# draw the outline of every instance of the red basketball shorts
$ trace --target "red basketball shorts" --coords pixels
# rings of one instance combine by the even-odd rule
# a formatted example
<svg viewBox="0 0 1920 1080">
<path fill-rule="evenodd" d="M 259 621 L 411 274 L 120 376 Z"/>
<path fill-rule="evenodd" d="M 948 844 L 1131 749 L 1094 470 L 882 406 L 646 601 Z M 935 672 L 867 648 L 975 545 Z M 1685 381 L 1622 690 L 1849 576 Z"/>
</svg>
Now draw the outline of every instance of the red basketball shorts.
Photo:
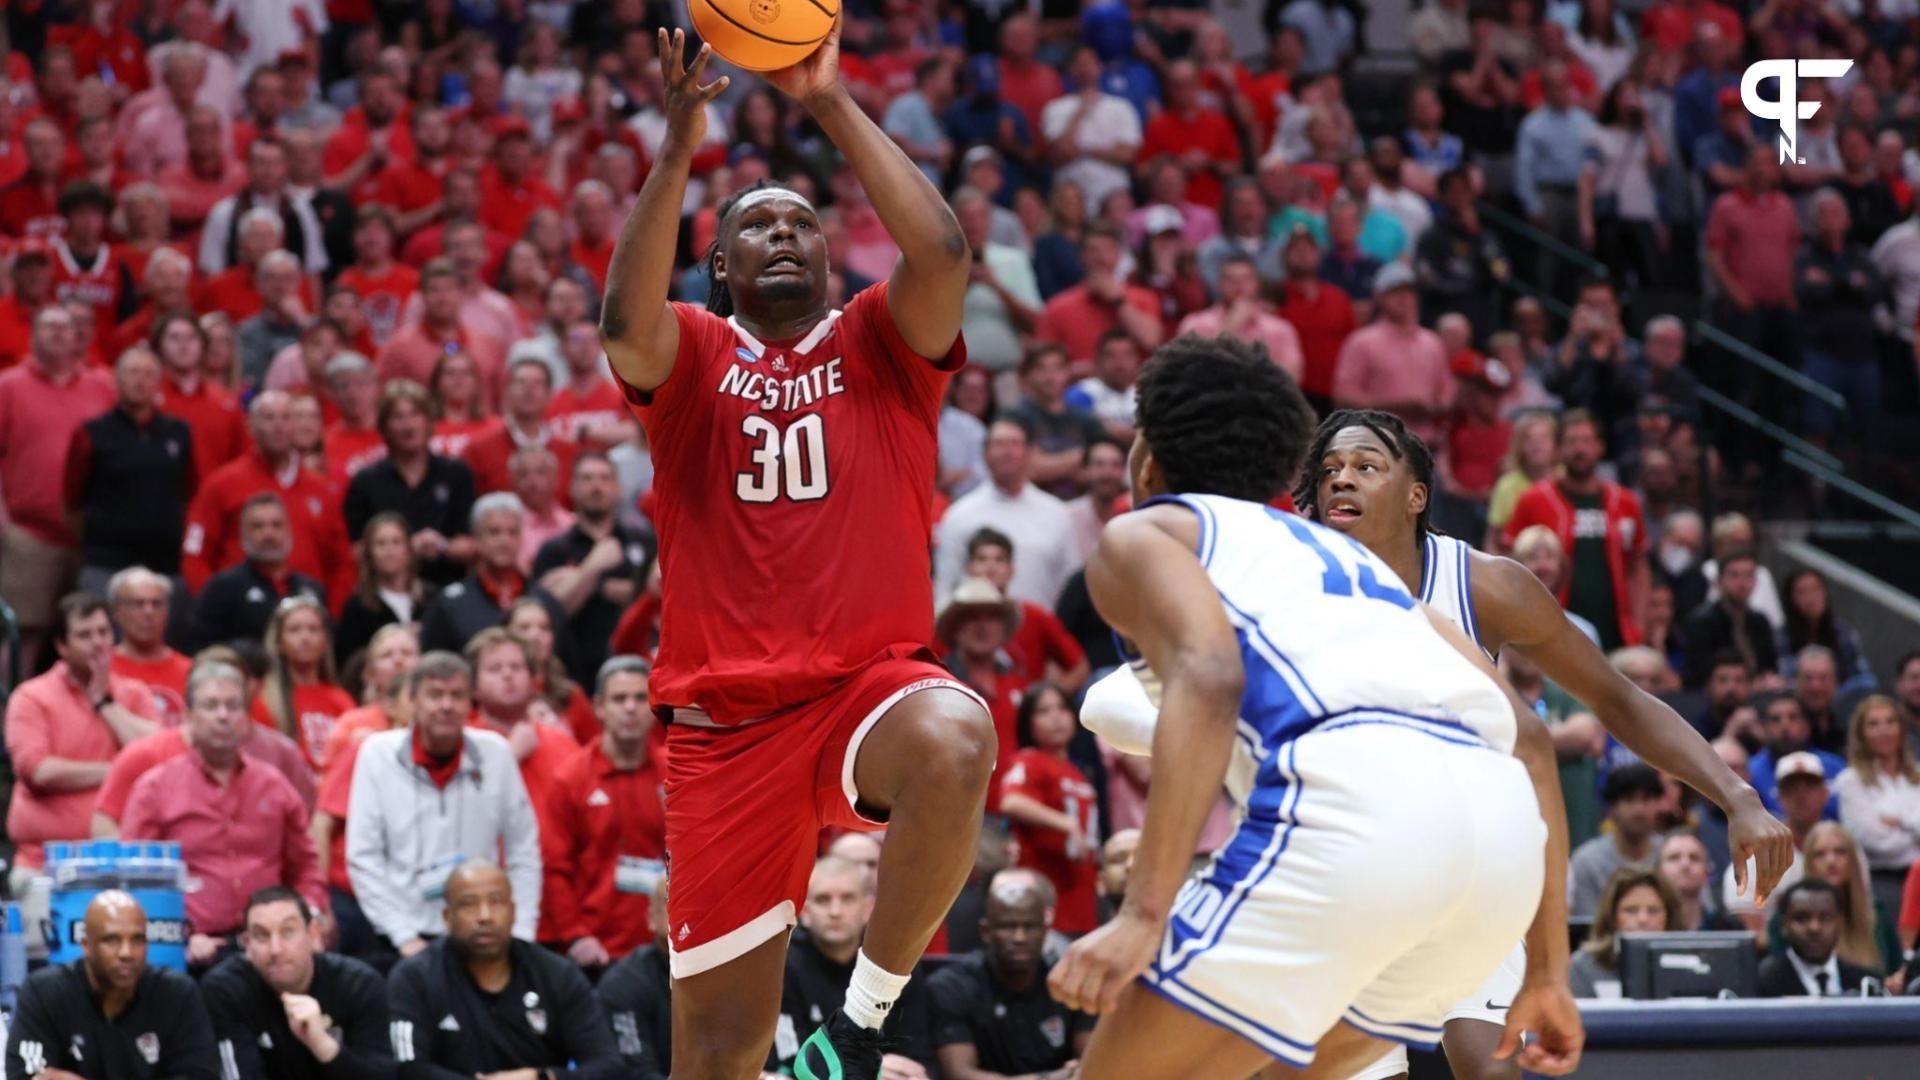
<svg viewBox="0 0 1920 1080">
<path fill-rule="evenodd" d="M 901 647 L 868 665 L 828 695 L 759 721 L 725 728 L 677 719 L 668 728 L 666 819 L 671 888 L 669 898 L 671 972 L 676 979 L 689 977 L 734 960 L 794 925 L 805 899 L 822 829 L 829 826 L 874 831 L 885 824 L 860 814 L 853 767 L 863 740 L 883 715 L 906 697 L 933 688 L 955 689 L 978 701 L 978 695 L 928 659 L 925 650 Z"/>
</svg>

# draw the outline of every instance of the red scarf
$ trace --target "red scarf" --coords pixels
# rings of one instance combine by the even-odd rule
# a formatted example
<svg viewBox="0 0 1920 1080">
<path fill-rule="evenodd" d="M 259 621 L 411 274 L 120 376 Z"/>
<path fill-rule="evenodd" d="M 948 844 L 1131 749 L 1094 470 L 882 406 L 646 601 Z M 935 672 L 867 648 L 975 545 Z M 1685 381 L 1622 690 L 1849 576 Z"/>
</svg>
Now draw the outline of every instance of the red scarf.
<svg viewBox="0 0 1920 1080">
<path fill-rule="evenodd" d="M 525 591 L 524 578 L 516 571 L 510 571 L 503 577 L 495 578 L 485 566 L 476 567 L 476 578 L 483 591 L 504 611 Z"/>
<path fill-rule="evenodd" d="M 423 769 L 438 789 L 443 790 L 449 785 L 459 770 L 464 737 L 456 743 L 453 753 L 443 761 L 435 761 L 424 748 L 417 728 L 411 740 L 413 762 Z"/>
</svg>

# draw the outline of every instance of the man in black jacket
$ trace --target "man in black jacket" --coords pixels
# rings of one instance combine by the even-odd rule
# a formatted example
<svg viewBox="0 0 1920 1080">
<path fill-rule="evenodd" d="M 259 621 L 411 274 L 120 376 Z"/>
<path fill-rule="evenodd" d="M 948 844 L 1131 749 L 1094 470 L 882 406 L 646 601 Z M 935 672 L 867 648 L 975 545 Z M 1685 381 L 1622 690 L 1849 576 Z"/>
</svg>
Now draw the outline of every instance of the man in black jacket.
<svg viewBox="0 0 1920 1080">
<path fill-rule="evenodd" d="M 138 565 L 175 578 L 179 574 L 186 507 L 197 485 L 191 430 L 184 421 L 157 411 L 162 376 L 159 359 L 143 346 L 125 351 L 115 364 L 116 407 L 79 427 L 69 447 L 64 480 L 67 506 L 80 517 L 82 542 L 82 587 L 104 593 L 106 580 L 119 568 Z"/>
<path fill-rule="evenodd" d="M 246 955 L 229 957 L 205 976 L 201 984 L 228 1080 L 387 1080 L 395 1075 L 384 980 L 369 966 L 351 958 L 323 952 L 310 907 L 298 893 L 280 885 L 258 890 L 248 901 L 242 934 Z"/>
<path fill-rule="evenodd" d="M 541 1080 L 552 1080 L 563 1072 L 575 1080 L 608 1080 L 625 1075 L 608 1020 L 585 977 L 570 960 L 510 935 L 516 912 L 509 879 L 499 867 L 481 859 L 465 862 L 446 879 L 444 916 L 449 934 L 397 965 L 389 979 L 393 1045 L 400 1077 L 410 1080 L 467 1080 L 473 1076 L 530 1071 Z"/>
<path fill-rule="evenodd" d="M 1836 952 L 1842 915 L 1839 893 L 1835 887 L 1822 879 L 1803 879 L 1782 893 L 1783 935 L 1788 948 L 1764 961 L 1759 968 L 1758 985 L 1760 996 L 1770 998 L 1803 996 L 1826 997 L 1861 995 L 1864 982 L 1872 978 L 1872 973 L 1839 957 Z"/>
<path fill-rule="evenodd" d="M 182 973 L 147 966 L 147 917 L 132 897 L 123 891 L 104 891 L 89 904 L 85 916 L 86 942 L 82 959 L 70 965 L 46 968 L 33 974 L 21 988 L 6 1053 L 6 1080 L 159 1080 L 219 1080 L 219 1070 L 209 1018 L 195 985 Z"/>
<path fill-rule="evenodd" d="M 671 1070 L 671 1040 L 672 1028 L 667 909 L 669 884 L 662 878 L 651 897 L 648 920 L 654 943 L 632 952 L 608 969 L 594 989 L 610 1020 L 617 1048 L 632 1080 L 666 1080 Z"/>
<path fill-rule="evenodd" d="M 576 457 L 570 482 L 570 497 L 576 516 L 574 525 L 539 548 L 530 575 L 569 612 L 579 672 L 596 673 L 608 657 L 608 641 L 623 614 L 644 586 L 645 572 L 651 557 L 648 541 L 620 524 L 614 511 L 619 495 L 618 476 L 609 458 L 598 451 L 587 451 Z"/>
<path fill-rule="evenodd" d="M 286 568 L 292 542 L 290 523 L 285 505 L 277 495 L 263 492 L 245 501 L 238 520 L 245 562 L 211 577 L 199 596 L 193 616 L 192 637 L 194 650 L 243 640 L 259 643 L 280 601 L 292 595 L 305 595 L 324 602 L 326 593 L 319 582 Z"/>
<path fill-rule="evenodd" d="M 409 379 L 395 379 L 385 386 L 378 405 L 377 426 L 389 451 L 384 459 L 357 472 L 348 484 L 343 506 L 349 539 L 358 544 L 371 517 L 383 511 L 398 512 L 406 519 L 423 578 L 439 586 L 459 580 L 473 556 L 473 541 L 467 534 L 475 495 L 473 474 L 462 460 L 434 455 L 429 448 L 433 431 L 432 402 L 427 390 Z"/>
<path fill-rule="evenodd" d="M 518 563 L 525 509 L 518 497 L 509 492 L 495 492 L 479 498 L 473 505 L 469 520 L 474 543 L 473 573 L 443 589 L 423 612 L 420 638 L 423 651 L 442 650 L 459 653 L 479 631 L 501 625 L 507 608 L 521 595 L 532 595 L 546 607 L 555 632 L 554 652 L 571 671 L 584 671 L 575 665 L 567 611 L 544 589 L 526 579 Z"/>
<path fill-rule="evenodd" d="M 1752 609 L 1749 603 L 1756 585 L 1756 557 L 1750 549 L 1735 549 L 1719 560 L 1717 568 L 1718 598 L 1705 602 L 1690 615 L 1682 627 L 1682 643 L 1685 656 L 1684 685 L 1691 690 L 1701 689 L 1706 682 L 1716 655 L 1723 650 L 1732 650 L 1748 663 L 1749 670 L 1757 676 L 1779 671 L 1774 634 L 1765 617 Z"/>
</svg>

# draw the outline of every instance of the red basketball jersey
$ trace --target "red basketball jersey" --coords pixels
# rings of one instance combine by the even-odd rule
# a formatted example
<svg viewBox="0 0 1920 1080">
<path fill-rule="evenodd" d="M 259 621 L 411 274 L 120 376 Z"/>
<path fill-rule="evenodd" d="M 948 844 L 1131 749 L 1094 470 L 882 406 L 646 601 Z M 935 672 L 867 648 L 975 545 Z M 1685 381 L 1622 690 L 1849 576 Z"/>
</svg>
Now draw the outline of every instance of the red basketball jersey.
<svg viewBox="0 0 1920 1080">
<path fill-rule="evenodd" d="M 661 641 L 651 691 L 655 704 L 701 707 L 720 724 L 739 724 L 821 696 L 892 645 L 928 643 L 932 636 L 929 536 L 939 410 L 948 376 L 966 362 L 961 340 L 937 363 L 915 354 L 893 324 L 885 283 L 869 288 L 794 343 L 762 343 L 733 321 L 689 305 L 673 304 L 681 339 L 671 377 L 650 395 L 624 387 L 651 443 L 663 580 Z"/>
</svg>

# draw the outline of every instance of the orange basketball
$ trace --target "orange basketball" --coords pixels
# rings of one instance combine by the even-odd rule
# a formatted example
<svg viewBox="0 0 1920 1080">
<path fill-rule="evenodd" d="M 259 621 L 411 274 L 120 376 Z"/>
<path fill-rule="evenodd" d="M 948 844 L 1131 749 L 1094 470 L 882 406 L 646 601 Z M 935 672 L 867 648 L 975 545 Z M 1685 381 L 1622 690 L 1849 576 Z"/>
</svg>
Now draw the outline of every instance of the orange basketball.
<svg viewBox="0 0 1920 1080">
<path fill-rule="evenodd" d="M 751 71 L 769 71 L 787 67 L 807 57 L 826 37 L 840 8 L 840 0 L 688 0 L 689 12 L 696 32 L 719 56 L 740 67 Z"/>
</svg>

